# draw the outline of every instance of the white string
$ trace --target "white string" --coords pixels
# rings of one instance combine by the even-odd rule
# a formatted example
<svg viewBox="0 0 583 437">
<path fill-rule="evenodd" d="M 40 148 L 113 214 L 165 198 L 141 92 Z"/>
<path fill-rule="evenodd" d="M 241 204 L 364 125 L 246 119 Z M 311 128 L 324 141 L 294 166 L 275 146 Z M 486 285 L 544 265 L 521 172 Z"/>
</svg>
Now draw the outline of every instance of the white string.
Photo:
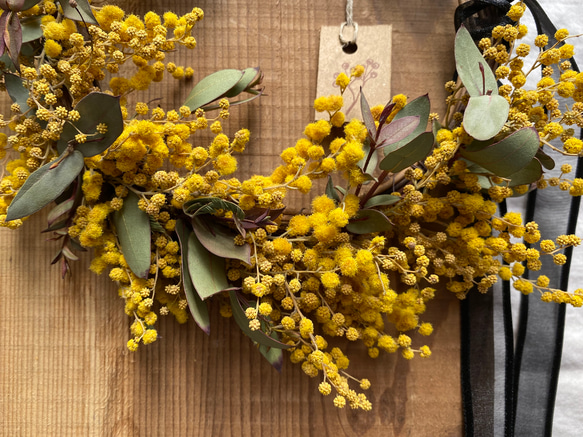
<svg viewBox="0 0 583 437">
<path fill-rule="evenodd" d="M 346 21 L 340 25 L 339 40 L 343 46 L 350 44 L 355 44 L 356 42 L 358 31 L 358 24 L 353 21 L 353 0 L 347 0 L 346 7 Z M 353 34 L 351 39 L 346 39 L 343 34 L 346 26 L 353 27 Z"/>
<path fill-rule="evenodd" d="M 346 23 L 348 26 L 352 26 L 353 24 L 353 0 L 347 0 L 346 9 Z"/>
</svg>

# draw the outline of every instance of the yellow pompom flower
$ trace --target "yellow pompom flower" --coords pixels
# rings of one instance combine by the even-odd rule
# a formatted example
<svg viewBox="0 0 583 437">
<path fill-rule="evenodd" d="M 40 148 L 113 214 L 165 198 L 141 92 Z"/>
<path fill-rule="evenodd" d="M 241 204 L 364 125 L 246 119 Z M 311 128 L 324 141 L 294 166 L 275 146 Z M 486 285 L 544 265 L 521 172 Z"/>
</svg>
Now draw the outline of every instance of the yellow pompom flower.
<svg viewBox="0 0 583 437">
<path fill-rule="evenodd" d="M 147 329 L 145 333 L 142 338 L 142 342 L 145 344 L 149 344 L 152 343 L 157 340 L 157 331 L 154 329 Z"/>
<path fill-rule="evenodd" d="M 343 209 L 339 207 L 340 208 L 336 208 L 329 212 L 328 219 L 330 223 L 337 227 L 341 228 L 347 225 L 349 221 L 349 217 L 347 213 Z"/>
<path fill-rule="evenodd" d="M 111 29 L 111 24 L 115 21 L 120 21 L 124 18 L 125 13 L 120 7 L 111 5 L 105 5 L 94 14 L 100 26 L 103 30 L 108 31 Z"/>
<path fill-rule="evenodd" d="M 321 394 L 325 395 L 325 396 L 330 394 L 331 392 L 331 386 L 328 382 L 324 381 L 319 384 L 318 389 Z"/>
<path fill-rule="evenodd" d="M 564 142 L 563 147 L 565 151 L 565 152 L 573 154 L 579 154 L 583 148 L 583 141 L 579 139 L 575 138 L 569 138 Z"/>
<path fill-rule="evenodd" d="M 303 215 L 294 215 L 290 220 L 288 224 L 288 232 L 290 236 L 302 236 L 307 234 L 311 230 L 311 226 L 309 218 Z"/>
<path fill-rule="evenodd" d="M 322 243 L 326 244 L 330 243 L 335 239 L 339 232 L 337 227 L 331 224 L 323 223 L 314 225 L 314 230 L 313 234 L 316 239 Z"/>
<path fill-rule="evenodd" d="M 346 87 L 347 87 L 350 82 L 350 80 L 348 76 L 343 72 L 336 77 L 335 84 L 340 87 L 340 88 L 343 92 Z"/>
<path fill-rule="evenodd" d="M 498 274 L 502 280 L 509 281 L 512 277 L 512 273 L 509 267 L 501 267 L 498 272 Z"/>
<path fill-rule="evenodd" d="M 304 338 L 309 338 L 310 334 L 313 334 L 314 330 L 314 328 L 312 320 L 307 318 L 303 318 L 300 320 L 299 327 L 300 335 Z"/>
<path fill-rule="evenodd" d="M 64 40 L 68 38 L 67 33 L 63 24 L 55 21 L 51 21 L 43 24 L 43 36 L 48 39 L 59 40 Z"/>
<path fill-rule="evenodd" d="M 44 48 L 46 55 L 52 58 L 56 58 L 60 55 L 62 51 L 62 47 L 58 42 L 53 39 L 46 39 L 44 46 Z"/>
<path fill-rule="evenodd" d="M 293 247 L 291 243 L 285 238 L 280 238 L 282 237 L 274 239 L 273 242 L 273 247 L 275 252 L 280 255 L 289 255 Z"/>
<path fill-rule="evenodd" d="M 515 4 L 511 6 L 509 11 L 508 11 L 507 15 L 511 20 L 515 21 L 519 21 L 519 20 L 522 16 L 524 14 L 525 8 L 523 4 Z"/>
<path fill-rule="evenodd" d="M 333 272 L 326 272 L 321 275 L 320 280 L 323 286 L 330 289 L 338 287 L 340 284 L 340 279 L 337 273 Z"/>
<path fill-rule="evenodd" d="M 127 347 L 130 351 L 134 352 L 138 349 L 139 343 L 134 339 L 130 339 L 127 343 Z"/>
<path fill-rule="evenodd" d="M 561 28 L 563 29 L 559 29 L 556 31 L 554 36 L 557 41 L 560 41 L 568 37 L 569 36 L 569 32 L 567 29 Z"/>
<path fill-rule="evenodd" d="M 333 126 L 336 127 L 340 127 L 344 124 L 345 120 L 345 115 L 342 111 L 337 111 L 332 117 L 330 121 Z"/>
<path fill-rule="evenodd" d="M 356 77 L 360 77 L 364 74 L 365 70 L 365 68 L 364 66 L 359 64 L 352 68 L 351 72 L 351 76 Z"/>
<path fill-rule="evenodd" d="M 545 275 L 540 275 L 537 279 L 537 286 L 542 287 L 548 287 L 550 283 L 550 279 Z"/>
<path fill-rule="evenodd" d="M 327 214 L 335 208 L 335 204 L 334 200 L 330 198 L 326 195 L 320 195 L 322 196 L 315 197 L 312 202 L 312 209 L 313 213 L 322 213 Z"/>
<path fill-rule="evenodd" d="M 433 327 L 431 323 L 422 323 L 419 327 L 418 331 L 420 335 L 426 336 L 431 335 L 431 334 L 433 331 Z"/>
<path fill-rule="evenodd" d="M 344 128 L 345 135 L 347 141 L 354 141 L 361 142 L 365 140 L 367 136 L 367 130 L 363 123 L 356 119 L 352 119 Z"/>
<path fill-rule="evenodd" d="M 304 130 L 304 134 L 313 141 L 317 143 L 321 142 L 324 138 L 330 134 L 331 129 L 331 125 L 328 121 L 324 120 L 319 120 L 315 122 L 308 124 Z"/>
<path fill-rule="evenodd" d="M 214 167 L 220 174 L 224 175 L 228 175 L 234 173 L 237 169 L 237 159 L 230 154 L 226 153 L 227 154 L 219 154 L 213 162 Z"/>
<path fill-rule="evenodd" d="M 395 103 L 395 107 L 396 109 L 400 109 L 402 108 L 406 105 L 407 101 L 407 97 L 405 95 L 401 94 L 398 94 L 393 97 L 392 102 Z"/>
<path fill-rule="evenodd" d="M 355 141 L 350 141 L 345 144 L 341 151 L 336 158 L 337 166 L 342 169 L 346 169 L 354 165 L 365 157 L 365 153 L 362 147 L 362 143 Z"/>
<path fill-rule="evenodd" d="M 303 175 L 298 178 L 298 179 L 291 183 L 290 184 L 291 187 L 297 188 L 300 192 L 305 194 L 309 192 L 310 191 L 312 187 L 312 183 L 311 179 L 307 176 Z"/>
</svg>

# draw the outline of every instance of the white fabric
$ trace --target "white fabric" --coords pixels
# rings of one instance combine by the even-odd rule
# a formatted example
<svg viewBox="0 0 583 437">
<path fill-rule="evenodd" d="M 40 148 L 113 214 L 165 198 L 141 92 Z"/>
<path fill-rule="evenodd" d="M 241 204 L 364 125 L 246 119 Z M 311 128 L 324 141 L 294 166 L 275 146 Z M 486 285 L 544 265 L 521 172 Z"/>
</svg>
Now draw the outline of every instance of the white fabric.
<svg viewBox="0 0 583 437">
<path fill-rule="evenodd" d="M 582 435 L 583 417 L 583 410 L 579 405 L 583 390 L 583 323 L 583 308 L 573 308 L 568 305 L 566 313 L 566 321 L 562 360 L 556 402 L 553 430 L 553 435 L 561 437 L 574 437 Z M 583 0 L 537 0 L 556 27 L 568 29 L 571 35 L 583 33 L 583 23 L 581 19 L 583 8 Z M 574 249 L 569 284 L 569 291 L 573 291 L 578 288 L 583 288 L 583 247 Z M 583 36 L 567 41 L 575 46 L 575 59 L 578 63 L 579 67 L 583 69 Z M 529 26 L 529 34 L 525 40 L 532 40 L 536 34 L 536 27 L 530 16 L 525 16 L 523 22 Z M 515 210 L 524 209 L 524 199 L 513 199 L 508 206 L 508 210 Z M 513 289 L 513 298 L 514 321 L 518 318 L 518 306 L 519 294 Z M 577 232 L 578 236 L 583 237 L 583 210 L 579 217 Z M 533 75 L 529 82 L 530 87 L 536 88 L 537 76 Z"/>
</svg>

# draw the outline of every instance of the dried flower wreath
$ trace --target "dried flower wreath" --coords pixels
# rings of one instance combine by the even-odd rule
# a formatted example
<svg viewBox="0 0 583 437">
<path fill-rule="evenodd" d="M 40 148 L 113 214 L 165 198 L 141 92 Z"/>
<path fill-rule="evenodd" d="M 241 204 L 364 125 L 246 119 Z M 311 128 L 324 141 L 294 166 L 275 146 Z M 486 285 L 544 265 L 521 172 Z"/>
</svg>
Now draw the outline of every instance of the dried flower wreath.
<svg viewBox="0 0 583 437">
<path fill-rule="evenodd" d="M 284 349 L 308 376 L 323 378 L 318 390 L 325 396 L 335 390 L 334 406 L 371 409 L 365 394 L 349 387 L 352 380 L 365 391 L 371 382 L 348 375 L 349 360 L 341 349 L 328 344 L 335 336 L 362 342 L 371 357 L 399 351 L 405 359 L 432 355 L 419 339 L 432 333 L 432 324 L 422 316 L 438 285 L 462 299 L 473 289 L 485 294 L 496 281 L 512 279 L 514 288 L 527 295 L 536 289 L 544 301 L 583 305 L 583 289 L 570 293 L 549 287 L 549 277 L 524 278 L 525 269 L 539 271 L 543 258 L 560 265 L 567 261 L 562 249 L 581 243 L 574 234 L 543 240 L 535 222 L 523 223 L 520 213 L 497 214 L 497 205 L 508 197 L 551 186 L 577 196 L 583 195 L 583 179 L 569 177 L 573 166 L 563 163 L 559 177 L 546 178 L 543 169 L 554 168 L 553 153 L 581 156 L 583 145 L 570 126 L 583 126 L 583 75 L 572 68 L 573 47 L 565 28 L 556 32 L 553 46 L 546 35 L 536 36 L 534 50 L 539 51 L 534 65 L 525 66 L 523 60 L 533 48 L 519 41 L 528 31 L 519 21 L 526 7 L 522 1 L 513 5 L 507 14 L 512 24 L 498 26 L 477 44 L 462 25 L 454 41 L 458 81 L 444 84 L 450 93 L 444 118 L 432 113 L 426 95 L 408 102 L 404 95 L 395 95 L 390 104 L 370 107 L 363 93 L 359 96 L 363 120 L 345 120 L 342 94 L 365 71 L 363 66 L 336 77 L 339 95 L 317 97 L 314 108 L 330 117 L 308 124 L 301 139 L 281 152 L 282 164 L 269 175 L 256 175 L 244 181 L 231 176 L 237 169 L 236 153 L 243 153 L 251 133 L 242 128 L 230 138 L 222 130 L 232 105 L 252 100 L 262 93 L 259 69 L 222 70 L 199 81 L 181 107 L 169 111 L 140 102 L 129 108 L 127 95 L 147 89 L 168 73 L 177 79 L 192 77 L 194 70 L 165 61 L 165 53 L 180 46 L 193 49 L 197 43 L 191 32 L 204 15 L 199 7 L 184 15 L 147 13 L 142 19 L 115 6 L 92 7 L 87 1 L 0 0 L 0 44 L 3 84 L 13 102 L 8 116 L 0 119 L 11 135 L 0 134 L 0 225 L 15 229 L 29 216 L 51 204 L 47 227 L 62 243 L 55 260 L 66 274 L 77 249 L 93 248 L 92 272 L 107 272 L 118 287 L 131 323 L 130 351 L 157 340 L 157 317 L 172 314 L 181 324 L 191 316 L 206 333 L 210 332 L 207 299 L 213 296 L 223 316 L 231 316 L 276 368 L 281 368 Z M 292 190 L 309 193 L 314 179 L 328 178 L 327 189 L 312 201 L 311 212 L 284 219 L 285 197 Z M 541 65 L 545 68 L 536 89 L 525 89 L 526 77 Z M 211 144 L 193 145 L 197 132 L 211 130 Z M 556 96 L 571 102 L 561 106 Z M 560 138 L 561 148 L 550 143 Z"/>
</svg>

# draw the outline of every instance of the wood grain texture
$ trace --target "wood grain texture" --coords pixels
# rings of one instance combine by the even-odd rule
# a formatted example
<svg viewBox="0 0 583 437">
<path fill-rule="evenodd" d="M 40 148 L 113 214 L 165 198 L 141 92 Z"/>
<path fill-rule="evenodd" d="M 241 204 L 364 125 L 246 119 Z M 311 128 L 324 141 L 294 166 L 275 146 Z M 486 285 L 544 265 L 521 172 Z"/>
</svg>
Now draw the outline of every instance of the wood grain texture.
<svg viewBox="0 0 583 437">
<path fill-rule="evenodd" d="M 11 436 L 337 436 L 458 436 L 462 435 L 459 372 L 459 326 L 457 302 L 445 293 L 431 304 L 424 320 L 434 322 L 436 333 L 428 339 L 434 354 L 430 359 L 407 362 L 399 356 L 384 354 L 372 361 L 360 345 L 347 345 L 353 375 L 371 379 L 372 413 L 339 410 L 317 392 L 318 380 L 309 379 L 298 367 L 286 361 L 281 376 L 266 363 L 232 321 L 219 318 L 216 308 L 212 310 L 210 338 L 197 329 L 193 321 L 181 326 L 167 317 L 159 323 L 160 340 L 131 354 L 124 346 L 129 337 L 129 321 L 123 312 L 123 302 L 106 276 L 98 277 L 87 271 L 91 255 L 85 254 L 74 266 L 72 279 L 61 280 L 58 269 L 48 264 L 57 247 L 40 233 L 46 218 L 40 213 L 18 231 L 0 230 L 0 435 Z M 311 118 L 317 78 L 319 27 L 344 22 L 344 2 L 299 0 L 281 1 L 206 0 L 196 3 L 205 10 L 205 19 L 195 32 L 199 45 L 193 52 L 172 54 L 180 65 L 192 65 L 198 79 L 218 69 L 260 65 L 265 74 L 266 96 L 234 111 L 229 126 L 231 132 L 244 125 L 252 130 L 252 143 L 240 162 L 241 174 L 268 173 L 281 149 L 293 145 Z M 393 66 L 391 90 L 414 98 L 431 90 L 433 111 L 442 112 L 443 83 L 453 75 L 453 13 L 458 1 L 400 0 L 361 0 L 355 3 L 355 19 L 360 25 L 389 23 L 393 25 Z M 184 99 L 192 85 L 169 80 L 150 93 L 148 98 L 163 97 L 162 106 L 168 108 Z M 176 10 L 183 13 L 195 4 L 191 1 L 134 1 L 132 12 Z M 305 206 L 307 199 L 297 197 L 292 201 Z"/>
</svg>

